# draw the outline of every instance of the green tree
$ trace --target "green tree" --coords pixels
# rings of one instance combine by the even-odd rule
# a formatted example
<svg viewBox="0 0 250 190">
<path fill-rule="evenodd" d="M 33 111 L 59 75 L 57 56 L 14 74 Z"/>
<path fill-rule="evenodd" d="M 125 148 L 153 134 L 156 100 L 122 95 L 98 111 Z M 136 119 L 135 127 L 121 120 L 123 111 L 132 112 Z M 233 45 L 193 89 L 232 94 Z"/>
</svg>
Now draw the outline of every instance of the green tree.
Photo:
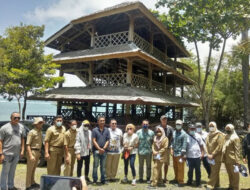
<svg viewBox="0 0 250 190">
<path fill-rule="evenodd" d="M 45 91 L 46 89 L 54 87 L 58 82 L 62 82 L 64 80 L 63 77 L 55 77 L 56 70 L 59 66 L 52 62 L 52 55 L 44 55 L 44 43 L 41 39 L 43 36 L 44 30 L 44 26 L 40 26 L 26 25 L 20 24 L 22 25 L 18 26 L 7 28 L 4 35 L 0 37 L 0 52 L 2 55 L 0 61 L 1 66 L 0 69 L 0 75 L 1 81 L 0 92 L 3 96 L 9 100 L 16 98 L 18 102 L 19 110 L 21 114 L 21 105 L 20 100 L 22 97 L 24 101 L 22 111 L 22 119 L 25 119 L 25 115 L 28 93 L 32 93 L 32 94 Z"/>
<path fill-rule="evenodd" d="M 199 91 L 200 102 L 202 106 L 203 119 L 204 119 L 207 126 L 210 119 L 210 111 L 216 84 L 218 80 L 219 74 L 223 61 L 226 44 L 227 40 L 231 37 L 236 38 L 242 30 L 249 27 L 249 21 L 244 19 L 246 15 L 249 15 L 250 9 L 250 1 L 242 0 L 184 0 L 158 0 L 156 6 L 158 7 L 163 6 L 168 8 L 168 16 L 161 15 L 157 17 L 161 20 L 165 20 L 166 25 L 176 34 L 184 38 L 186 38 L 189 43 L 193 43 L 195 47 L 197 60 L 196 58 L 198 77 L 197 84 Z M 209 44 L 208 59 L 202 64 L 200 57 L 200 51 L 204 51 L 203 49 L 199 49 L 198 44 L 199 42 L 203 43 L 207 42 Z M 216 50 L 221 50 L 220 57 L 216 64 L 212 66 L 212 53 Z M 208 80 L 213 81 L 209 91 L 207 90 L 208 86 Z M 202 65 L 205 69 L 204 78 L 202 78 Z M 213 69 L 216 72 L 212 79 L 210 76 Z"/>
</svg>

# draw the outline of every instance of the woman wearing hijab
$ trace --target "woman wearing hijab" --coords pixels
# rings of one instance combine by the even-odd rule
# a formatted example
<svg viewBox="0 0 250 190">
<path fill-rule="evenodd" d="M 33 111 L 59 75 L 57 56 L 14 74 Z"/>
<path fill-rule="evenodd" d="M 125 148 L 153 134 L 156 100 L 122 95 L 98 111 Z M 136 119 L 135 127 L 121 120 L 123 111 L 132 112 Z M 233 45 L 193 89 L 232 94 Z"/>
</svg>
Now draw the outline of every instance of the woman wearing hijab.
<svg viewBox="0 0 250 190">
<path fill-rule="evenodd" d="M 166 162 L 167 156 L 168 140 L 168 139 L 165 135 L 164 129 L 161 127 L 156 127 L 156 136 L 154 137 L 153 146 L 152 153 L 153 151 L 153 163 L 154 161 L 153 170 L 153 179 L 151 184 L 150 187 L 153 188 L 157 186 L 157 184 L 161 184 L 162 182 L 162 167 L 165 162 Z"/>
<path fill-rule="evenodd" d="M 221 164 L 222 156 L 222 149 L 224 142 L 224 134 L 220 131 L 217 128 L 217 124 L 214 122 L 210 122 L 209 125 L 209 132 L 208 136 L 206 140 L 207 152 L 208 156 L 207 157 L 211 167 L 211 172 L 209 180 L 207 186 L 207 190 L 216 188 L 214 187 L 219 187 L 220 179 L 219 181 L 219 176 Z"/>
<path fill-rule="evenodd" d="M 240 140 L 234 129 L 234 126 L 231 124 L 227 124 L 225 128 L 226 134 L 225 138 L 225 142 L 223 146 L 222 153 L 222 160 L 225 164 L 229 179 L 230 184 L 229 185 L 229 189 L 238 190 L 239 188 L 239 172 L 234 172 L 235 167 L 238 167 L 240 163 Z"/>
</svg>

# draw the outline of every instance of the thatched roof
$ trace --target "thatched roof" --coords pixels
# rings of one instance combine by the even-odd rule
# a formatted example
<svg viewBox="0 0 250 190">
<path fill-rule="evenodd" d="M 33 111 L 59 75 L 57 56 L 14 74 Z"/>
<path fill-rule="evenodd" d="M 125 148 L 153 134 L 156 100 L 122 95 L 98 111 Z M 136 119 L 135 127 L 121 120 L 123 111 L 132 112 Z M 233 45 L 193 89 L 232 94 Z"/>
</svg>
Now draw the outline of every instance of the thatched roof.
<svg viewBox="0 0 250 190">
<path fill-rule="evenodd" d="M 194 103 L 179 97 L 169 96 L 159 92 L 152 92 L 142 89 L 131 87 L 123 86 L 125 87 L 66 87 L 58 88 L 50 90 L 43 94 L 30 96 L 28 99 L 31 100 L 36 100 L 59 101 L 73 101 L 94 102 L 98 102 L 121 103 L 136 104 L 151 105 L 157 105 L 168 106 L 168 105 L 180 107 L 195 107 L 200 106 L 196 103 Z"/>
<path fill-rule="evenodd" d="M 45 41 L 45 45 L 54 49 L 61 50 L 61 45 L 64 44 L 67 39 L 71 39 L 71 37 L 78 34 L 82 31 L 84 27 L 90 23 L 94 23 L 98 26 L 99 22 L 104 25 L 100 25 L 102 28 L 106 26 L 100 21 L 109 17 L 118 16 L 122 14 L 133 13 L 139 14 L 144 20 L 144 23 L 150 22 L 159 30 L 168 41 L 169 45 L 176 47 L 175 51 L 179 53 L 177 57 L 185 57 L 190 56 L 188 52 L 176 39 L 173 34 L 171 34 L 168 30 L 164 25 L 164 24 L 157 20 L 155 16 L 139 1 L 133 2 L 127 2 L 113 6 L 97 12 L 81 17 L 77 19 L 73 20 L 50 37 Z M 77 48 L 72 44 L 82 41 L 86 40 L 86 36 L 88 36 L 87 32 L 80 35 L 79 38 L 75 38 L 71 44 L 70 50 L 76 50 Z"/>
</svg>

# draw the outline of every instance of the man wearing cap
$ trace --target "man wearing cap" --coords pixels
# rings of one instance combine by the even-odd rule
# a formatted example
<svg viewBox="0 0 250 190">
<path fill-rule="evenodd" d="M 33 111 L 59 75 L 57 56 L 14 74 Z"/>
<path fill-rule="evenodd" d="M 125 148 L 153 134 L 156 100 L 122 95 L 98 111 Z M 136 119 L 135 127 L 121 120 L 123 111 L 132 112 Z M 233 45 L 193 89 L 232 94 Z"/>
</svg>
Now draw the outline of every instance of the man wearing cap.
<svg viewBox="0 0 250 190">
<path fill-rule="evenodd" d="M 77 177 L 80 177 L 82 174 L 82 170 L 83 160 L 85 163 L 85 178 L 87 182 L 90 182 L 90 180 L 88 176 L 89 174 L 90 156 L 91 151 L 92 147 L 92 142 L 91 137 L 92 135 L 90 130 L 90 123 L 88 120 L 84 120 L 81 125 L 77 132 L 76 138 L 76 142 L 74 147 L 77 160 Z"/>
<path fill-rule="evenodd" d="M 54 121 L 54 125 L 48 128 L 46 132 L 45 141 L 45 158 L 47 161 L 47 169 L 48 175 L 60 175 L 61 171 L 62 160 L 64 153 L 64 141 L 65 127 L 61 124 L 63 123 L 63 119 L 62 116 L 58 115 L 59 116 L 56 116 Z"/>
<path fill-rule="evenodd" d="M 10 117 L 11 121 L 0 128 L 0 163 L 2 163 L 1 182 L 0 187 L 1 185 L 1 190 L 15 190 L 18 188 L 14 187 L 14 181 L 16 166 L 19 160 L 20 156 L 22 157 L 24 153 L 24 137 L 26 136 L 25 132 L 24 127 L 23 125 L 19 123 L 20 119 L 20 114 L 17 112 L 13 112 Z"/>
<path fill-rule="evenodd" d="M 203 126 L 202 123 L 198 122 L 195 124 L 196 128 L 196 132 L 201 136 L 204 149 L 204 157 L 202 159 L 203 165 L 208 175 L 208 179 L 210 177 L 211 169 L 210 165 L 207 160 L 207 154 L 206 141 L 208 134 L 207 132 L 203 130 Z"/>
<path fill-rule="evenodd" d="M 167 125 L 167 117 L 166 115 L 162 115 L 160 118 L 160 120 L 161 124 L 156 127 L 162 127 L 164 129 L 165 135 L 168 139 L 168 146 L 166 156 L 167 156 L 166 158 L 166 162 L 164 164 L 164 181 L 165 183 L 169 181 L 167 179 L 168 167 L 170 163 L 170 155 L 171 153 L 170 148 L 173 136 L 174 129 L 171 126 Z"/>
<path fill-rule="evenodd" d="M 65 157 L 65 161 L 64 176 L 73 176 L 73 171 L 76 157 L 74 147 L 76 140 L 76 134 L 77 124 L 76 120 L 71 120 L 70 123 L 70 128 L 69 130 L 65 132 L 64 139 L 64 143 Z"/>
<path fill-rule="evenodd" d="M 195 170 L 196 182 L 196 186 L 199 187 L 201 186 L 201 169 L 200 171 L 201 159 L 203 158 L 204 154 L 203 142 L 201 137 L 197 132 L 196 134 L 196 129 L 195 125 L 191 124 L 189 126 L 187 138 L 187 145 L 186 156 L 189 170 L 188 173 L 188 178 L 187 185 L 192 185 L 193 177 L 193 170 Z"/>
<path fill-rule="evenodd" d="M 176 123 L 176 129 L 173 134 L 173 138 L 171 148 L 172 146 L 171 153 L 173 156 L 173 163 L 175 176 L 175 180 L 173 180 L 177 182 L 176 186 L 183 186 L 184 182 L 184 170 L 185 158 L 187 143 L 187 136 L 186 132 L 182 129 L 183 124 L 182 120 L 177 120 Z"/>
<path fill-rule="evenodd" d="M 151 182 L 150 180 L 151 176 L 151 171 L 152 153 L 152 147 L 154 135 L 154 133 L 152 130 L 148 129 L 149 127 L 149 121 L 146 119 L 145 118 L 142 122 L 142 129 L 138 130 L 136 133 L 139 139 L 138 153 L 139 157 L 139 182 L 142 183 L 143 181 L 144 165 L 144 161 L 146 161 L 146 179 L 148 184 L 152 183 Z"/>
<path fill-rule="evenodd" d="M 39 159 L 41 155 L 42 141 L 42 132 L 41 130 L 44 123 L 43 118 L 39 117 L 35 117 L 33 123 L 34 129 L 31 130 L 28 134 L 26 143 L 27 153 L 26 151 L 27 157 L 27 164 L 26 183 L 26 190 L 29 190 L 37 187 L 37 188 L 41 187 L 36 183 L 35 184 L 34 175 L 35 177 L 35 172 Z"/>
</svg>

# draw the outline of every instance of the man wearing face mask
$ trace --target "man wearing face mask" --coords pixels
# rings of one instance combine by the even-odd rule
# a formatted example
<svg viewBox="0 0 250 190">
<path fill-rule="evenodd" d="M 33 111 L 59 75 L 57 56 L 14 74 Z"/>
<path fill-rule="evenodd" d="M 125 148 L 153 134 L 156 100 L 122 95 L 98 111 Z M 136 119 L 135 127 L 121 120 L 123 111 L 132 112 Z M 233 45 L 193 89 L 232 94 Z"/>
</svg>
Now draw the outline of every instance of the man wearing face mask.
<svg viewBox="0 0 250 190">
<path fill-rule="evenodd" d="M 208 135 L 208 133 L 207 132 L 203 130 L 203 126 L 202 123 L 198 122 L 195 124 L 196 128 L 196 132 L 201 136 L 204 149 L 204 157 L 202 159 L 203 165 L 208 175 L 208 179 L 210 177 L 211 169 L 210 165 L 207 160 L 207 152 L 206 143 L 206 139 Z"/>
<path fill-rule="evenodd" d="M 177 120 L 176 123 L 176 129 L 173 134 L 173 138 L 171 147 L 172 147 L 171 151 L 171 155 L 173 155 L 173 163 L 175 176 L 175 180 L 173 181 L 177 182 L 176 186 L 183 186 L 184 182 L 184 168 L 185 158 L 187 143 L 187 135 L 185 131 L 182 128 L 183 123 L 182 120 Z"/>
<path fill-rule="evenodd" d="M 83 162 L 84 160 L 85 170 L 85 177 L 86 181 L 90 183 L 91 182 L 88 176 L 89 174 L 90 156 L 91 151 L 92 147 L 92 140 L 91 138 L 92 134 L 90 130 L 90 123 L 88 120 L 84 120 L 82 123 L 81 127 L 78 129 L 76 137 L 76 142 L 74 147 L 77 160 L 77 177 L 83 176 L 82 175 L 82 170 Z"/>
<path fill-rule="evenodd" d="M 55 117 L 54 121 L 54 125 L 53 125 L 47 129 L 45 139 L 45 158 L 47 161 L 47 169 L 48 175 L 60 175 L 61 171 L 62 160 L 64 153 L 64 141 L 65 127 L 62 125 L 63 121 L 63 117 L 59 115 Z"/>
<path fill-rule="evenodd" d="M 36 183 L 34 179 L 35 173 L 35 172 L 39 159 L 41 155 L 42 141 L 42 132 L 41 130 L 44 123 L 43 118 L 39 117 L 35 117 L 33 123 L 34 129 L 31 130 L 28 135 L 26 143 L 27 151 L 27 165 L 26 184 L 26 190 L 28 190 L 32 189 L 36 187 L 38 188 L 41 186 Z"/>
<path fill-rule="evenodd" d="M 217 128 L 217 124 L 214 122 L 210 122 L 209 125 L 209 132 L 208 136 L 206 140 L 206 144 L 208 157 L 208 161 L 209 161 L 212 163 L 210 164 L 211 168 L 211 172 L 209 180 L 207 184 L 207 189 L 213 189 L 217 187 L 219 187 L 220 183 L 219 177 L 221 164 L 222 156 L 222 149 L 224 142 L 224 134 L 220 131 Z"/>
<path fill-rule="evenodd" d="M 234 172 L 234 168 L 235 166 L 239 166 L 240 162 L 240 139 L 236 133 L 233 125 L 231 124 L 227 124 L 225 128 L 226 134 L 225 138 L 225 142 L 222 149 L 222 160 L 225 164 L 229 179 L 230 184 L 228 189 L 237 190 L 239 190 L 239 172 Z"/>
<path fill-rule="evenodd" d="M 196 134 L 196 129 L 195 125 L 191 124 L 190 123 L 187 139 L 187 147 L 186 156 L 189 170 L 188 173 L 188 178 L 187 185 L 192 185 L 193 177 L 193 170 L 195 170 L 196 182 L 196 186 L 199 187 L 201 186 L 201 169 L 200 171 L 201 159 L 202 159 L 204 155 L 204 151 L 203 144 L 201 136 L 197 133 Z"/>
<path fill-rule="evenodd" d="M 65 131 L 64 139 L 64 143 L 65 157 L 65 161 L 64 176 L 73 176 L 73 171 L 76 157 L 75 154 L 74 146 L 76 141 L 76 134 L 77 124 L 76 120 L 71 120 L 70 123 L 70 128 L 66 133 Z"/>
<path fill-rule="evenodd" d="M 149 125 L 149 121 L 145 119 L 145 120 L 142 121 L 142 129 L 138 130 L 137 133 L 136 133 L 139 139 L 138 153 L 139 157 L 139 183 L 141 183 L 143 182 L 144 164 L 145 159 L 146 161 L 147 179 L 147 183 L 150 184 L 152 182 L 150 181 L 151 175 L 151 171 L 152 153 L 152 148 L 154 133 L 152 130 L 148 129 Z"/>
<path fill-rule="evenodd" d="M 243 152 L 243 162 L 246 164 L 248 160 L 248 164 L 249 172 L 250 174 L 250 123 L 248 123 L 248 133 L 245 137 L 243 141 L 242 154 Z"/>
</svg>

